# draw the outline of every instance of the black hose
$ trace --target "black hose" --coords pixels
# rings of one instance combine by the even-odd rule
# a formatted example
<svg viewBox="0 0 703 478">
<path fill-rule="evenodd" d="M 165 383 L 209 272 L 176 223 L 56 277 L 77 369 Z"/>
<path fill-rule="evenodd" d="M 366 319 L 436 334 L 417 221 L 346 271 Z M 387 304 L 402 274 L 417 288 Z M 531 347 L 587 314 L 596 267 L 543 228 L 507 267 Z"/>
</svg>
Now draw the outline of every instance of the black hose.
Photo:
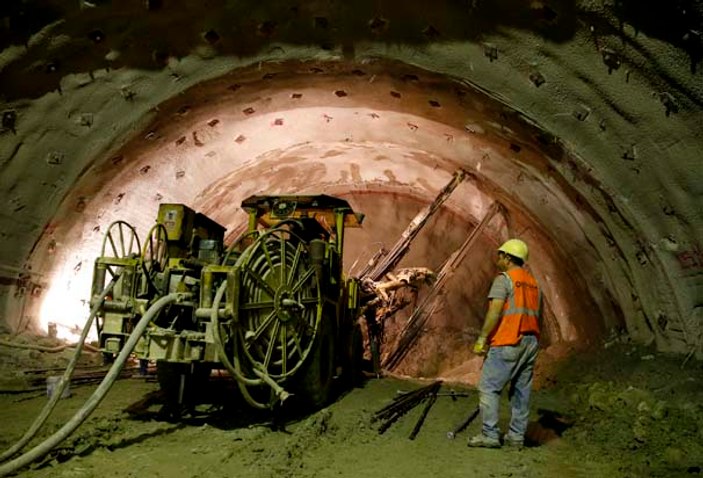
<svg viewBox="0 0 703 478">
<path fill-rule="evenodd" d="M 107 374 L 101 383 L 86 402 L 64 426 L 37 446 L 15 459 L 0 466 L 0 476 L 8 475 L 29 464 L 46 454 L 78 428 L 83 421 L 90 415 L 103 399 L 120 374 L 122 368 L 149 324 L 157 313 L 167 304 L 188 298 L 192 294 L 172 293 L 157 300 L 146 312 L 135 327 L 126 343 Z"/>
<path fill-rule="evenodd" d="M 95 317 L 99 311 L 104 300 L 113 288 L 120 275 L 116 274 L 98 297 L 84 326 L 81 336 L 76 345 L 76 349 L 59 383 L 58 388 L 54 390 L 53 394 L 33 423 L 22 437 L 12 446 L 0 455 L 0 462 L 4 462 L 13 456 L 23 448 L 36 434 L 53 411 L 63 393 L 71 378 L 76 366 L 89 330 Z"/>
</svg>

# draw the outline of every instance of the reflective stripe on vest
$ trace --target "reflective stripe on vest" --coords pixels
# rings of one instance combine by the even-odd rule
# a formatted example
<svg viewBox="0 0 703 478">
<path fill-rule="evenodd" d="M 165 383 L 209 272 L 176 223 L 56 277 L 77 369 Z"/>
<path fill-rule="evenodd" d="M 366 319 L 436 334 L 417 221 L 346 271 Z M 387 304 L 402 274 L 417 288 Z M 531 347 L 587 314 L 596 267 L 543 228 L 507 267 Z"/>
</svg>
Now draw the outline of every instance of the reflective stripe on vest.
<svg viewBox="0 0 703 478">
<path fill-rule="evenodd" d="M 534 277 L 526 270 L 522 268 L 515 268 L 503 273 L 511 286 L 508 297 L 504 304 L 499 323 L 493 334 L 488 338 L 491 346 L 515 345 L 519 342 L 521 335 L 532 334 L 539 336 L 539 316 L 541 308 L 542 294 Z"/>
</svg>

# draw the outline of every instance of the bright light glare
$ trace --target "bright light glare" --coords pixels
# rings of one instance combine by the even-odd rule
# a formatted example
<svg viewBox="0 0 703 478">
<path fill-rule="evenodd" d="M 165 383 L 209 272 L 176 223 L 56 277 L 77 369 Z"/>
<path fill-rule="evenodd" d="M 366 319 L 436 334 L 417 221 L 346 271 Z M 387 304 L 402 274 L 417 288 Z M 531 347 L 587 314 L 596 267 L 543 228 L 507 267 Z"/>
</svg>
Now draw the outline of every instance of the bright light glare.
<svg viewBox="0 0 703 478">
<path fill-rule="evenodd" d="M 57 337 L 75 343 L 79 338 L 86 320 L 90 312 L 89 302 L 91 287 L 91 267 L 82 267 L 77 271 L 66 262 L 57 269 L 49 281 L 50 285 L 44 295 L 40 310 L 40 330 L 47 331 L 49 322 L 57 323 Z M 93 340 L 97 338 L 96 328 L 92 326 L 87 340 Z M 81 264 L 91 264 L 91 262 L 84 259 Z"/>
</svg>

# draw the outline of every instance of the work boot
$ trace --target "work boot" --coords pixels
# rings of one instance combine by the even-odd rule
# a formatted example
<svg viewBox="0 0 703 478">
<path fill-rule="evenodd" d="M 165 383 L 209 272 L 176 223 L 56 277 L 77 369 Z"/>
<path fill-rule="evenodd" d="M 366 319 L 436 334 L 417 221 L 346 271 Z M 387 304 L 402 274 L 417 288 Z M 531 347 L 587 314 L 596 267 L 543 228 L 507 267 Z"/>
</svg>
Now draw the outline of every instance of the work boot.
<svg viewBox="0 0 703 478">
<path fill-rule="evenodd" d="M 495 448 L 500 448 L 502 443 L 496 438 L 491 438 L 486 436 L 482 434 L 478 434 L 468 440 L 467 446 L 470 447 Z"/>
<path fill-rule="evenodd" d="M 503 445 L 508 448 L 518 450 L 522 450 L 524 446 L 524 444 L 523 440 L 512 439 L 506 436 L 507 437 L 504 437 Z"/>
</svg>

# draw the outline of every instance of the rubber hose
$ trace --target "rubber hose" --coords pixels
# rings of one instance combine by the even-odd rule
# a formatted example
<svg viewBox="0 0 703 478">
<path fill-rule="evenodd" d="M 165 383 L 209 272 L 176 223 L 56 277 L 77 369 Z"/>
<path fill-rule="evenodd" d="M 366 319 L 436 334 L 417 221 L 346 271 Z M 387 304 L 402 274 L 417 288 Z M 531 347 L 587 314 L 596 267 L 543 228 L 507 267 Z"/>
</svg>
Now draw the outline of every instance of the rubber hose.
<svg viewBox="0 0 703 478">
<path fill-rule="evenodd" d="M 73 344 L 66 344 L 53 347 L 43 346 L 32 344 L 18 343 L 4 340 L 0 340 L 0 346 L 4 346 L 13 348 L 34 350 L 49 353 L 56 353 L 61 352 L 68 348 L 75 348 L 79 347 L 79 343 Z M 99 352 L 98 349 L 88 344 L 83 343 L 82 347 L 93 352 Z"/>
<path fill-rule="evenodd" d="M 157 300 L 147 311 L 137 324 L 122 349 L 106 376 L 88 400 L 64 426 L 37 446 L 15 459 L 0 466 L 0 476 L 4 476 L 14 472 L 45 455 L 66 438 L 90 415 L 103 399 L 120 374 L 122 368 L 149 324 L 157 313 L 167 304 L 182 300 L 192 294 L 180 293 L 172 293 Z"/>
<path fill-rule="evenodd" d="M 94 319 L 107 295 L 111 292 L 120 275 L 116 274 L 101 293 L 92 309 L 90 314 L 84 326 L 80 339 L 76 345 L 76 349 L 59 383 L 58 387 L 45 405 L 40 413 L 26 432 L 16 443 L 0 455 L 0 462 L 4 462 L 13 456 L 23 448 L 36 434 L 43 425 L 55 408 L 72 376 L 81 353 L 82 348 Z"/>
<path fill-rule="evenodd" d="M 227 282 L 223 282 L 218 289 L 215 295 L 213 302 L 211 316 L 211 321 L 216 348 L 220 359 L 230 373 L 234 377 L 240 391 L 247 402 L 252 406 L 259 409 L 268 409 L 269 407 L 256 401 L 250 394 L 245 385 L 260 385 L 264 382 L 260 379 L 248 379 L 241 374 L 237 357 L 237 353 L 235 350 L 234 357 L 236 367 L 232 365 L 226 354 L 221 336 L 218 314 L 219 304 L 226 288 Z M 236 340 L 236 337 L 232 340 Z"/>
</svg>

